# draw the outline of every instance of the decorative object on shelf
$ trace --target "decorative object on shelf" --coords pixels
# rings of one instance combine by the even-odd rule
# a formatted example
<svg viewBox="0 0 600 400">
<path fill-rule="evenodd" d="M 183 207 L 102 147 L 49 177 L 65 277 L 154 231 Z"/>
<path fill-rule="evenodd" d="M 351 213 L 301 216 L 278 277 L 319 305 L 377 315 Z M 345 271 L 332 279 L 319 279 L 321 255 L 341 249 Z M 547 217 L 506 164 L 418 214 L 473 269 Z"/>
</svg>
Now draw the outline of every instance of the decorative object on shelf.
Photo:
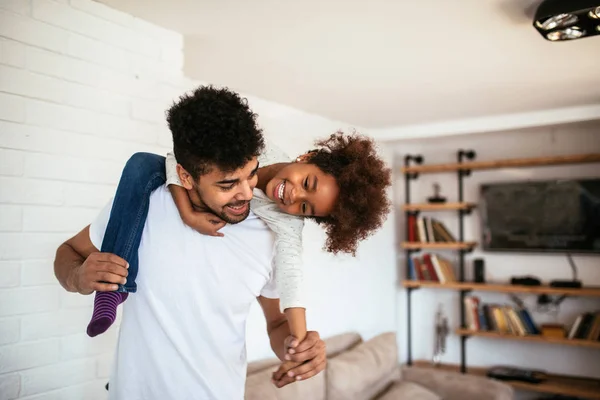
<svg viewBox="0 0 600 400">
<path fill-rule="evenodd" d="M 519 277 L 512 277 L 511 280 L 511 284 L 515 285 L 534 286 L 539 286 L 541 285 L 541 281 L 537 278 L 532 276 L 521 276 Z"/>
<path fill-rule="evenodd" d="M 440 364 L 441 358 L 446 352 L 446 340 L 449 332 L 448 321 L 445 315 L 444 316 L 442 305 L 440 304 L 436 313 L 435 331 L 434 350 L 432 359 L 435 366 L 436 365 Z"/>
<path fill-rule="evenodd" d="M 427 199 L 429 203 L 439 204 L 440 203 L 444 203 L 446 202 L 446 198 L 440 195 L 441 189 L 439 183 L 434 183 L 433 186 L 434 196 L 430 197 Z"/>
<path fill-rule="evenodd" d="M 545 372 L 541 371 L 528 370 L 520 368 L 511 367 L 503 366 L 496 366 L 488 369 L 486 376 L 499 380 L 520 381 L 531 383 L 540 383 L 546 380 L 547 376 Z"/>
<path fill-rule="evenodd" d="M 555 324 L 547 323 L 540 326 L 541 330 L 541 335 L 546 337 L 557 338 L 563 338 L 566 336 L 566 332 L 565 328 L 563 324 Z"/>
<path fill-rule="evenodd" d="M 485 263 L 483 259 L 479 258 L 473 260 L 474 280 L 477 283 L 485 283 Z"/>
</svg>

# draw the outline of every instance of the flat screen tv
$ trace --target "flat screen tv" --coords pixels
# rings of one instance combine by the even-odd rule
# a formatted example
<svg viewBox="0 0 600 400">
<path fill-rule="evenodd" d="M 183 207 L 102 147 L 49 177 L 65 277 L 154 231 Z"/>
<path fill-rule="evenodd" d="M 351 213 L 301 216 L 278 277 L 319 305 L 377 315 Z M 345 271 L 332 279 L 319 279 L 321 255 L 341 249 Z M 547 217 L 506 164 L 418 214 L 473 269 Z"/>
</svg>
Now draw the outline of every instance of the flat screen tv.
<svg viewBox="0 0 600 400">
<path fill-rule="evenodd" d="M 528 181 L 484 184 L 480 186 L 480 207 L 484 250 L 491 251 L 589 253 L 600 253 L 600 179 L 568 179 L 562 180 Z"/>
</svg>

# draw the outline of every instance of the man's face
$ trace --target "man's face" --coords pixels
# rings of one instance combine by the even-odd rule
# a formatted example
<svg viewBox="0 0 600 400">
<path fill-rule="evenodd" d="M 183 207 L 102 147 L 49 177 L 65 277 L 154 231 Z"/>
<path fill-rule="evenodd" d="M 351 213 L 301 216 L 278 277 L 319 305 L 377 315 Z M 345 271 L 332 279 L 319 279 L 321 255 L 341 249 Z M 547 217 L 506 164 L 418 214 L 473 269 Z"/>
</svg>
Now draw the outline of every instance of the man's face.
<svg viewBox="0 0 600 400">
<path fill-rule="evenodd" d="M 188 179 L 181 179 L 184 185 L 189 191 L 191 200 L 194 205 L 206 208 L 226 222 L 232 224 L 240 223 L 249 215 L 252 192 L 257 183 L 258 161 L 255 157 L 241 168 L 230 172 L 225 172 L 213 165 L 210 172 L 202 175 L 195 181 L 187 174 Z M 178 169 L 184 170 L 178 164 Z M 183 176 L 180 171 L 180 178 Z"/>
</svg>

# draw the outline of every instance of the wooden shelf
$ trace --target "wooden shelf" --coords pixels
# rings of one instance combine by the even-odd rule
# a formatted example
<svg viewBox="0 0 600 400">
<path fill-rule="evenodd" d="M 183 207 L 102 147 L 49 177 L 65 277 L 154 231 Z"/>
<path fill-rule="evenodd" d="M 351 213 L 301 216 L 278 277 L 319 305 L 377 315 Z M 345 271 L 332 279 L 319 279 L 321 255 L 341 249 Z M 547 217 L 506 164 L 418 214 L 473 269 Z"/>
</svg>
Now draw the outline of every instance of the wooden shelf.
<svg viewBox="0 0 600 400">
<path fill-rule="evenodd" d="M 441 211 L 464 210 L 468 210 L 473 209 L 476 205 L 473 203 L 460 202 L 462 203 L 454 202 L 456 203 L 442 203 L 438 204 L 432 203 L 407 204 L 403 205 L 402 210 L 411 212 L 420 211 Z"/>
<path fill-rule="evenodd" d="M 467 250 L 471 249 L 476 246 L 476 242 L 435 242 L 431 243 L 423 242 L 402 242 L 402 248 L 411 250 L 427 249 L 450 250 Z"/>
<path fill-rule="evenodd" d="M 461 170 L 480 170 L 506 168 L 527 167 L 590 163 L 600 162 L 600 154 L 593 153 L 588 154 L 560 156 L 510 159 L 491 161 L 478 161 L 459 163 L 438 164 L 426 165 L 419 165 L 408 167 L 404 167 L 400 170 L 405 174 L 410 173 L 418 173 L 422 174 L 427 173 L 450 172 Z"/>
<path fill-rule="evenodd" d="M 430 281 L 405 280 L 402 285 L 407 288 L 422 288 L 460 290 L 483 291 L 495 292 L 514 293 L 543 294 L 561 295 L 587 297 L 600 297 L 600 287 L 566 288 L 558 288 L 546 286 L 533 286 L 502 284 L 492 284 L 468 282 L 456 282 L 442 283 Z"/>
<path fill-rule="evenodd" d="M 507 333 L 503 333 L 491 331 L 477 331 L 466 329 L 459 329 L 455 332 L 461 336 L 475 336 L 499 339 L 504 339 L 537 342 L 583 347 L 587 347 L 600 349 L 600 341 L 595 341 L 578 339 L 558 338 L 545 337 L 540 335 L 532 335 L 520 336 Z"/>
<path fill-rule="evenodd" d="M 569 396 L 580 397 L 588 399 L 600 400 L 600 380 L 588 378 L 564 375 L 548 374 L 548 380 L 537 384 L 517 381 L 502 381 L 517 389 L 531 391 L 540 393 L 557 394 Z M 427 361 L 416 361 L 412 364 L 417 367 L 434 369 L 453 372 L 460 372 L 460 366 L 449 364 L 434 365 Z M 467 374 L 478 376 L 486 376 L 487 368 L 483 367 L 471 367 L 467 369 Z"/>
</svg>

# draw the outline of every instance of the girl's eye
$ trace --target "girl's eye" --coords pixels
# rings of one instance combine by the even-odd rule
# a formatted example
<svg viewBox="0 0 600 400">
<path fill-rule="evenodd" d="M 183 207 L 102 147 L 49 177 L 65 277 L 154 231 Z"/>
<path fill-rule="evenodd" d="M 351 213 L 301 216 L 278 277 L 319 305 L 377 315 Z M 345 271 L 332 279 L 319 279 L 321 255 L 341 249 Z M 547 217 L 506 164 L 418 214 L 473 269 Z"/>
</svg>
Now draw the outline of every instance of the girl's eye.
<svg viewBox="0 0 600 400">
<path fill-rule="evenodd" d="M 308 177 L 306 177 L 304 183 L 304 188 L 307 189 L 308 189 Z"/>
<path fill-rule="evenodd" d="M 306 203 L 303 203 L 301 208 L 302 210 L 302 214 L 306 214 Z"/>
</svg>

